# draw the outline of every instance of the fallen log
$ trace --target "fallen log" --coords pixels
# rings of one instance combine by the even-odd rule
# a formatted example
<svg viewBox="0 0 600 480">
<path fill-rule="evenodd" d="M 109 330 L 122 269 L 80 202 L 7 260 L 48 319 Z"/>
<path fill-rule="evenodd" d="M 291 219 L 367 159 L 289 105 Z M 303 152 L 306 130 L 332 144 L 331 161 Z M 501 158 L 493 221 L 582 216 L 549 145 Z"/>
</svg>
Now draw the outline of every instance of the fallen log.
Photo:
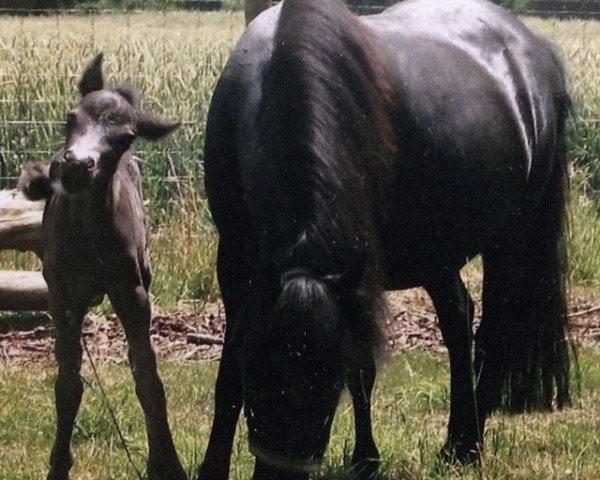
<svg viewBox="0 0 600 480">
<path fill-rule="evenodd" d="M 23 194 L 15 190 L 0 190 L 0 250 L 8 250 L 33 251 L 40 255 L 42 250 L 42 238 L 41 225 L 45 201 L 38 201 L 34 202 L 26 199 Z"/>
<path fill-rule="evenodd" d="M 49 300 L 48 288 L 41 272 L 15 271 L 0 271 L 0 311 L 41 311 L 48 310 Z"/>
<path fill-rule="evenodd" d="M 205 334 L 188 334 L 186 337 L 188 343 L 196 345 L 221 345 L 224 343 L 222 338 L 216 336 Z"/>
</svg>

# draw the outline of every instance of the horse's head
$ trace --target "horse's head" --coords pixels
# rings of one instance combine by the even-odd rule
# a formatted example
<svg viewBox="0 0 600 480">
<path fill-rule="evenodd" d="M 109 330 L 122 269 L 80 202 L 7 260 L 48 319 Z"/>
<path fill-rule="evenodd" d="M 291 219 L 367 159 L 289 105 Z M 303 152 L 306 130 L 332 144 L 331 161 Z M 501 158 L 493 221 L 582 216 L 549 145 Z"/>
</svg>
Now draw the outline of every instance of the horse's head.
<svg viewBox="0 0 600 480">
<path fill-rule="evenodd" d="M 250 448 L 261 462 L 279 471 L 307 474 L 319 467 L 330 436 L 330 430 L 344 382 L 346 351 L 350 334 L 345 326 L 345 300 L 340 302 L 339 281 L 299 268 L 294 268 L 282 274 L 280 290 L 271 281 L 252 315 L 258 319 L 246 333 L 243 358 L 244 406 L 249 430 Z"/>
<path fill-rule="evenodd" d="M 102 70 L 102 54 L 98 54 L 86 68 L 78 85 L 82 100 L 66 114 L 66 139 L 63 149 L 51 165 L 51 175 L 54 181 L 59 179 L 66 193 L 74 193 L 88 188 L 94 178 L 100 173 L 111 175 L 115 171 L 120 159 L 129 149 L 133 141 L 139 136 L 152 140 L 160 139 L 178 127 L 179 123 L 168 122 L 139 111 L 139 93 L 134 87 L 127 85 L 113 89 L 105 88 Z"/>
</svg>

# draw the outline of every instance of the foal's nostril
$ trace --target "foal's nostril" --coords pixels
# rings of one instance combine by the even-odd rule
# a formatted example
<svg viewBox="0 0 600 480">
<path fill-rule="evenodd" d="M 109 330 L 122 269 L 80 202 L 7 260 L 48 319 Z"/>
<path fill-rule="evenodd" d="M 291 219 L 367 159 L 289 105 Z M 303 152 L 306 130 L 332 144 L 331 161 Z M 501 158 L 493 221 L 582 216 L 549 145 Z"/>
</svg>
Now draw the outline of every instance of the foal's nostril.
<svg viewBox="0 0 600 480">
<path fill-rule="evenodd" d="M 90 157 L 82 158 L 78 158 L 76 154 L 72 150 L 68 150 L 64 152 L 63 157 L 64 161 L 70 163 L 76 163 L 88 169 L 92 169 L 95 165 L 94 159 Z"/>
<path fill-rule="evenodd" d="M 63 157 L 65 161 L 70 162 L 74 161 L 76 160 L 76 156 L 74 154 L 71 150 L 67 150 L 66 152 L 65 150 Z"/>
</svg>

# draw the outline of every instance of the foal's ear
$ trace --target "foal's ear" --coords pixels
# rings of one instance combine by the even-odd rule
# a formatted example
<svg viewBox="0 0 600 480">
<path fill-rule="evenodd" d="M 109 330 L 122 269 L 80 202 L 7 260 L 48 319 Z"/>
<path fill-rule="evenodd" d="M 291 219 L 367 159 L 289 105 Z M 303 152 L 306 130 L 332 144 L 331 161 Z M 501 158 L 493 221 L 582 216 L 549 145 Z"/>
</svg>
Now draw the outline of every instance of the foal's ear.
<svg viewBox="0 0 600 480">
<path fill-rule="evenodd" d="M 177 129 L 182 124 L 179 122 L 170 122 L 148 114 L 143 113 L 139 113 L 137 120 L 137 129 L 138 135 L 149 140 L 157 140 L 162 138 Z"/>
<path fill-rule="evenodd" d="M 138 89 L 129 83 L 125 83 L 114 90 L 129 102 L 131 105 L 137 109 L 140 105 L 141 95 Z"/>
<path fill-rule="evenodd" d="M 102 71 L 102 66 L 103 54 L 100 53 L 87 65 L 78 84 L 78 88 L 83 98 L 84 96 L 94 91 L 102 90 L 104 87 L 104 81 Z"/>
</svg>

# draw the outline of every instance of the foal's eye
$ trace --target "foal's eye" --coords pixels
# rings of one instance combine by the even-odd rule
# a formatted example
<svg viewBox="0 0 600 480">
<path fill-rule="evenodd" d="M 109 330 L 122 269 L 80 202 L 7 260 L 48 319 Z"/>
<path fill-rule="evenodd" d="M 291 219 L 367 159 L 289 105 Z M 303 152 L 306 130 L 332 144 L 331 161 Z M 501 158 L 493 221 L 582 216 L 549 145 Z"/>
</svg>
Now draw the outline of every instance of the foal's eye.
<svg viewBox="0 0 600 480">
<path fill-rule="evenodd" d="M 121 122 L 121 117 L 118 113 L 114 112 L 107 112 L 101 116 L 101 122 L 108 125 L 113 125 L 117 124 Z"/>
<path fill-rule="evenodd" d="M 73 113 L 68 113 L 66 116 L 65 126 L 67 130 L 67 131 L 72 129 L 75 125 L 76 121 L 76 115 Z"/>
</svg>

